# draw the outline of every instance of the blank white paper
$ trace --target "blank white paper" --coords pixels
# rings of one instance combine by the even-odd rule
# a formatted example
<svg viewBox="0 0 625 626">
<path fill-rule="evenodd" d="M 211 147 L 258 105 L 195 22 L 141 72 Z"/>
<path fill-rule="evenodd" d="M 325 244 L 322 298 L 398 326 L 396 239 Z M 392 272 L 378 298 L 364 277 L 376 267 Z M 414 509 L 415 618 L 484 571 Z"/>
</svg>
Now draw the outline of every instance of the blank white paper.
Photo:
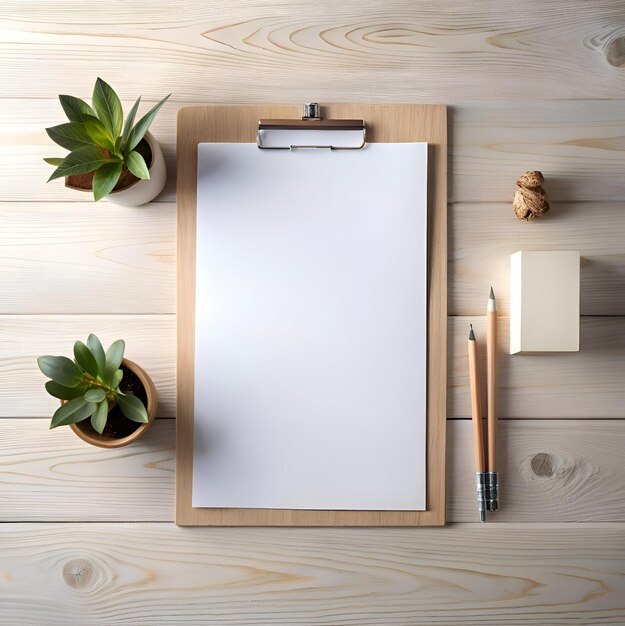
<svg viewBox="0 0 625 626">
<path fill-rule="evenodd" d="M 199 144 L 198 160 L 193 507 L 377 510 L 425 510 L 426 466 L 427 145 L 420 143 L 371 144 L 359 151 L 300 150 L 294 151 L 262 151 L 254 144 Z"/>
</svg>

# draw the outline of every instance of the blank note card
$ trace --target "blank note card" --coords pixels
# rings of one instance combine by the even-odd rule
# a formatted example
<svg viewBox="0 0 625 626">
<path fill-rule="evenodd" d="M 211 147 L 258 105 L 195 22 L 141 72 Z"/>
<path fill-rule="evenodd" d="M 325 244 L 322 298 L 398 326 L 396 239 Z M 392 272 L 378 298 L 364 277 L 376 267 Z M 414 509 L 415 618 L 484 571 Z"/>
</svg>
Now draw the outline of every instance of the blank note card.
<svg viewBox="0 0 625 626">
<path fill-rule="evenodd" d="M 361 151 L 261 151 L 253 144 L 199 144 L 198 162 L 194 452 L 192 506 L 198 507 L 376 510 L 425 510 L 426 376 L 427 144 L 370 144 Z"/>
</svg>

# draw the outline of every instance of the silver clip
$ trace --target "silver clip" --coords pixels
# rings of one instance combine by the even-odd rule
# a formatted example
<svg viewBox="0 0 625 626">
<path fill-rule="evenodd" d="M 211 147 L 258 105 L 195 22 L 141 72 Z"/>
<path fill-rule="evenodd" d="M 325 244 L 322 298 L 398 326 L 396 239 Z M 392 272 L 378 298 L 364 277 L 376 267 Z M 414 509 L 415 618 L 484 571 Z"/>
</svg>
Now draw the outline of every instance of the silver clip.
<svg viewBox="0 0 625 626">
<path fill-rule="evenodd" d="M 319 103 L 305 103 L 303 107 L 303 116 L 299 119 L 261 119 L 258 124 L 257 145 L 259 149 L 272 150 L 280 149 L 287 150 L 317 148 L 336 150 L 359 150 L 366 146 L 366 126 L 364 120 L 344 119 L 323 119 Z M 355 131 L 362 134 L 359 143 L 355 145 L 346 145 L 324 144 L 320 143 L 308 144 L 303 143 L 283 145 L 269 145 L 264 141 L 263 133 L 270 130 L 317 131 Z"/>
</svg>

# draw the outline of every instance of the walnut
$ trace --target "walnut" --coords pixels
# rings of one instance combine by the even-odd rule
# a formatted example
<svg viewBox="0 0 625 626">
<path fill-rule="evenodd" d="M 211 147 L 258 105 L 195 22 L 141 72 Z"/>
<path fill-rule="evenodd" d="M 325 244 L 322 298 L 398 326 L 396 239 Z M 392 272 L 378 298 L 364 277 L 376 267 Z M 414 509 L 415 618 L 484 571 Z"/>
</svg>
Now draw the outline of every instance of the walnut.
<svg viewBox="0 0 625 626">
<path fill-rule="evenodd" d="M 549 205 L 548 198 L 542 186 L 544 178 L 540 171 L 528 171 L 515 182 L 519 188 L 515 194 L 513 202 L 513 208 L 514 212 L 519 219 L 530 221 L 549 211 Z"/>
</svg>

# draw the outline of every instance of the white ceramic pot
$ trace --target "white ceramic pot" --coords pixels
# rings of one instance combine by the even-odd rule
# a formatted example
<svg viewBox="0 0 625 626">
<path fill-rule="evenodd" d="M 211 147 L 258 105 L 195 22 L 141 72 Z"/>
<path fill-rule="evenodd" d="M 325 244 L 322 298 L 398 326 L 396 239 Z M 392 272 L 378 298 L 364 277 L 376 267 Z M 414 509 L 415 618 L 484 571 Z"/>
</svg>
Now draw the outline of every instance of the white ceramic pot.
<svg viewBox="0 0 625 626">
<path fill-rule="evenodd" d="M 143 136 L 150 148 L 152 153 L 152 161 L 149 169 L 150 179 L 140 179 L 124 189 L 113 192 L 106 196 L 106 199 L 116 204 L 127 206 L 137 206 L 145 204 L 154 199 L 163 189 L 165 185 L 167 177 L 166 164 L 159 144 L 149 131 Z"/>
<path fill-rule="evenodd" d="M 154 199 L 163 189 L 165 185 L 167 177 L 166 164 L 159 144 L 151 133 L 147 131 L 144 137 L 150 148 L 152 155 L 152 161 L 148 171 L 150 175 L 150 179 L 139 179 L 129 186 L 125 188 L 111 193 L 104 198 L 116 204 L 126 206 L 139 206 L 147 203 Z M 72 189 L 92 194 L 92 190 L 73 186 L 69 184 L 68 178 L 64 178 L 66 186 Z"/>
</svg>

